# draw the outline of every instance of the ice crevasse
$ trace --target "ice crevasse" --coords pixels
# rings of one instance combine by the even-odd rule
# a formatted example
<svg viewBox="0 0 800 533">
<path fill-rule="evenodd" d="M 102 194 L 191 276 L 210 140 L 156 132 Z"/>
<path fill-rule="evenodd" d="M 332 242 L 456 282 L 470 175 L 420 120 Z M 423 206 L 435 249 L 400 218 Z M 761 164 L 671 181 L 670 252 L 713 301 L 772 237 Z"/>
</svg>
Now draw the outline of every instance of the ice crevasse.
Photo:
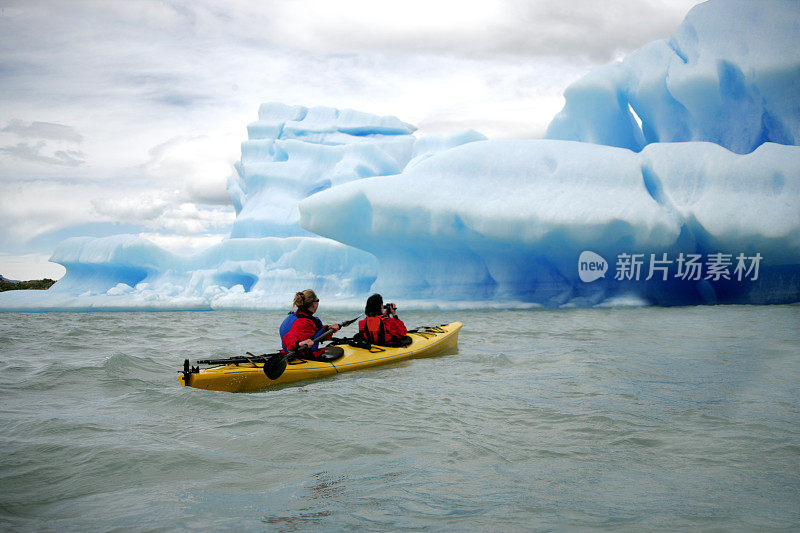
<svg viewBox="0 0 800 533">
<path fill-rule="evenodd" d="M 489 140 L 472 130 L 445 136 L 417 137 L 414 127 L 394 117 L 331 108 L 265 104 L 252 124 L 228 188 L 237 216 L 229 240 L 190 257 L 176 256 L 136 236 L 65 240 L 52 257 L 67 268 L 66 276 L 43 294 L 0 294 L 0 309 L 45 308 L 286 308 L 294 291 L 311 286 L 329 302 L 358 307 L 373 290 L 411 306 L 588 306 L 624 304 L 781 303 L 800 302 L 800 46 L 800 8 L 793 0 L 712 0 L 694 7 L 671 39 L 657 41 L 583 77 L 565 91 L 566 104 L 540 140 Z"/>
</svg>

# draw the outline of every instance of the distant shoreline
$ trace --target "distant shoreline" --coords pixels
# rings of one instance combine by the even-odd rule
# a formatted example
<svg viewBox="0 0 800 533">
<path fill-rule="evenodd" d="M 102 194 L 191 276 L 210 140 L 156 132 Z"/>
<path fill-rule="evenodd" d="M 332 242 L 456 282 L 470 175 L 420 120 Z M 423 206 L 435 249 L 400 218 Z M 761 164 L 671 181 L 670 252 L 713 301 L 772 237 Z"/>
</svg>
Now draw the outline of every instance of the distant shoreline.
<svg viewBox="0 0 800 533">
<path fill-rule="evenodd" d="M 19 281 L 11 281 L 4 278 L 0 277 L 0 292 L 12 290 L 48 290 L 55 282 L 55 280 L 47 278 L 37 280 Z"/>
</svg>

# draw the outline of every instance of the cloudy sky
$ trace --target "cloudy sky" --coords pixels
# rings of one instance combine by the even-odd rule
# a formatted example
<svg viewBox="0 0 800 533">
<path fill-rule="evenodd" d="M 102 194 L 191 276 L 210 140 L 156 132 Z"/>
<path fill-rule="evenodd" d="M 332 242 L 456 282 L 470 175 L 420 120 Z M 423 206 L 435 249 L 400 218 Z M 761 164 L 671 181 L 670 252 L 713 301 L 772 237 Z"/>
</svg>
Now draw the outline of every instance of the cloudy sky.
<svg viewBox="0 0 800 533">
<path fill-rule="evenodd" d="M 213 2 L 201 0 L 18 0 L 0 0 L 0 274 L 15 279 L 62 276 L 63 267 L 46 262 L 56 245 L 66 237 L 138 233 L 171 250 L 186 252 L 217 242 L 228 234 L 234 215 L 225 187 L 246 136 L 246 124 L 255 120 L 259 104 L 266 101 L 339 107 L 395 116 L 418 127 L 418 135 L 448 133 L 472 127 L 490 138 L 538 138 L 563 104 L 562 91 L 580 76 L 649 42 L 670 35 L 697 0 L 487 0 L 471 5 L 458 0 L 407 0 L 398 3 L 375 0 L 266 0 Z"/>
</svg>

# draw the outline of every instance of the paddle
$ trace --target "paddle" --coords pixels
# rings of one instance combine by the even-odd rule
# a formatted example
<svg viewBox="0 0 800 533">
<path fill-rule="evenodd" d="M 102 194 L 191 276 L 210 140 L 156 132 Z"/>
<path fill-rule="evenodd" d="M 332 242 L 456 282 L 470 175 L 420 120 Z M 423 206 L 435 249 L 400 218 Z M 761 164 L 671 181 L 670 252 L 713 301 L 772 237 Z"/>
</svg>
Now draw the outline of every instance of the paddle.
<svg viewBox="0 0 800 533">
<path fill-rule="evenodd" d="M 290 352 L 277 354 L 265 361 L 263 371 L 270 380 L 278 379 L 284 372 L 287 366 L 287 361 L 301 351 L 301 348 Z M 335 331 L 331 328 L 327 328 L 310 340 L 314 342 L 322 340 Z M 360 318 L 363 313 L 355 318 L 339 324 L 339 329 L 348 326 Z"/>
</svg>

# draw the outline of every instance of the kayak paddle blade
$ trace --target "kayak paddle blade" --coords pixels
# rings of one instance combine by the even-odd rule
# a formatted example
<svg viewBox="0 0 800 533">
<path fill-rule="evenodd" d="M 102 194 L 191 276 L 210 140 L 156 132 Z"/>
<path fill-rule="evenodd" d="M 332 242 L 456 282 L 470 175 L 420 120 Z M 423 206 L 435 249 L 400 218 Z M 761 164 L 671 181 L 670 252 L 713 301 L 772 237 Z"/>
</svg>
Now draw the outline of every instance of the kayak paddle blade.
<svg viewBox="0 0 800 533">
<path fill-rule="evenodd" d="M 278 379 L 284 372 L 287 366 L 286 358 L 279 355 L 266 361 L 263 368 L 264 372 L 269 379 L 272 380 Z"/>
</svg>

